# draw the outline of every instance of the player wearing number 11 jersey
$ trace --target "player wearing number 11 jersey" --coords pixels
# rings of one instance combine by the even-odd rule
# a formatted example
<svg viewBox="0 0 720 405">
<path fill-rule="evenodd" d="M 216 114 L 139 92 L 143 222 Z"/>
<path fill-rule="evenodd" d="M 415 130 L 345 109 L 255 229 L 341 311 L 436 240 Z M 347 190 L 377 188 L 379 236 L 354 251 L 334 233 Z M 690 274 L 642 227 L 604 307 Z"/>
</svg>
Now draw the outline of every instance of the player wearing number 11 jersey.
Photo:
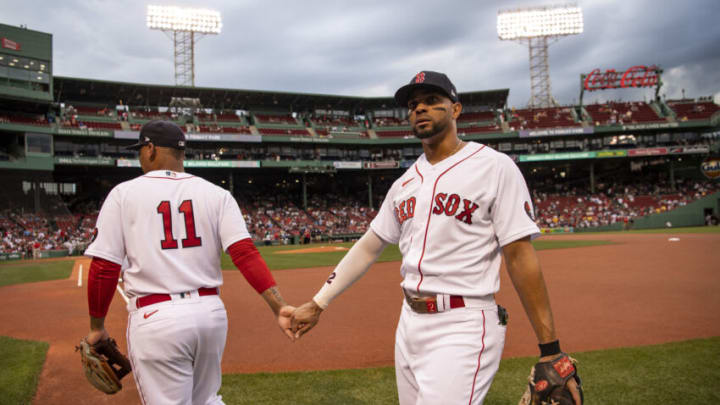
<svg viewBox="0 0 720 405">
<path fill-rule="evenodd" d="M 146 404 L 220 404 L 221 362 L 227 331 L 227 314 L 218 289 L 223 281 L 220 265 L 220 252 L 226 250 L 251 285 L 263 296 L 277 316 L 279 327 L 293 340 L 289 318 L 293 310 L 282 298 L 265 263 L 252 243 L 239 207 L 229 192 L 183 170 L 185 136 L 179 127 L 168 121 L 152 121 L 141 129 L 139 143 L 128 147 L 137 150 L 144 175 L 118 185 L 109 193 L 99 213 L 95 238 L 84 254 L 93 257 L 88 282 L 88 299 L 92 328 L 87 338 L 90 344 L 107 337 L 104 319 L 117 284 L 121 266 L 125 292 L 129 297 L 127 334 L 128 352 L 141 401 Z"/>
</svg>

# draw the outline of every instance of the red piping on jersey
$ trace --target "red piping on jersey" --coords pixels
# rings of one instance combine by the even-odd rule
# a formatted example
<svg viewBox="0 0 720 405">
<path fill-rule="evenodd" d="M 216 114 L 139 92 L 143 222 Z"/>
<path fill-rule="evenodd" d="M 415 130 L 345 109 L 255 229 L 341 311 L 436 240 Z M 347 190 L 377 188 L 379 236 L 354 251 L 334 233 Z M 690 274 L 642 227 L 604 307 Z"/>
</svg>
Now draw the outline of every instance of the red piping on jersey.
<svg viewBox="0 0 720 405">
<path fill-rule="evenodd" d="M 147 176 L 141 176 L 147 178 L 161 179 L 178 180 L 182 180 L 192 178 L 196 176 L 191 176 L 179 178 L 165 177 Z"/>
<path fill-rule="evenodd" d="M 424 277 L 421 268 L 421 263 L 424 257 L 426 247 L 427 237 L 435 196 L 436 187 L 439 180 L 442 176 L 458 165 L 474 155 L 485 147 L 483 144 L 479 149 L 454 164 L 439 175 L 435 181 L 433 188 L 426 226 L 422 250 L 420 259 L 419 259 L 417 267 L 420 275 L 420 280 L 417 285 L 416 289 L 419 293 L 419 289 Z M 416 166 L 416 172 L 417 170 L 417 164 Z"/>
<path fill-rule="evenodd" d="M 480 352 L 478 356 L 477 366 L 474 377 L 471 392 L 470 399 L 468 404 L 471 405 L 474 394 L 474 389 L 477 376 L 478 373 L 481 365 L 481 357 L 484 351 L 485 346 L 484 342 L 485 332 L 486 332 L 485 325 L 485 314 L 483 309 L 482 313 L 483 317 L 483 332 L 481 342 L 482 340 L 482 347 Z"/>
<path fill-rule="evenodd" d="M 421 173 L 420 173 L 418 169 L 417 164 L 415 164 L 415 169 L 418 175 L 419 175 L 421 179 L 421 183 L 424 182 L 424 178 Z"/>
<path fill-rule="evenodd" d="M 411 178 L 408 180 L 402 183 L 402 187 L 406 186 L 409 183 L 413 180 L 414 180 L 414 176 L 413 178 Z"/>
</svg>

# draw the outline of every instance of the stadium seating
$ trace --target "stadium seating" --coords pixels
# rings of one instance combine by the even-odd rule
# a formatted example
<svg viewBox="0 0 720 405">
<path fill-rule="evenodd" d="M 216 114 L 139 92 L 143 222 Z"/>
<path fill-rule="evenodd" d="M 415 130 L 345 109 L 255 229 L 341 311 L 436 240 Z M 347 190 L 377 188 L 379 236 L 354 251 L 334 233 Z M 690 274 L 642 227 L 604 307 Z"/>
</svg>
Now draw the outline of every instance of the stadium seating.
<svg viewBox="0 0 720 405">
<path fill-rule="evenodd" d="M 99 122 L 86 120 L 81 122 L 87 127 L 93 129 L 99 129 L 118 130 L 122 129 L 120 122 Z"/>
<path fill-rule="evenodd" d="M 469 122 L 479 122 L 496 121 L 496 114 L 492 111 L 485 111 L 483 112 L 477 112 L 467 113 L 463 112 L 458 118 L 458 123 Z"/>
<path fill-rule="evenodd" d="M 708 119 L 717 112 L 720 111 L 720 106 L 711 101 L 700 101 L 696 102 L 692 101 L 688 102 L 683 100 L 678 101 L 668 101 L 667 103 L 670 107 L 675 112 L 677 121 L 682 121 Z"/>
<path fill-rule="evenodd" d="M 551 128 L 556 127 L 569 127 L 581 125 L 573 117 L 572 111 L 570 107 L 554 107 L 552 108 L 522 109 L 511 111 L 509 125 L 516 130 L 521 129 Z"/>
<path fill-rule="evenodd" d="M 493 125 L 481 126 L 473 126 L 458 128 L 458 133 L 467 135 L 479 133 L 496 132 L 503 131 L 498 125 L 494 124 Z"/>
<path fill-rule="evenodd" d="M 290 115 L 278 115 L 262 114 L 254 113 L 253 115 L 256 121 L 256 124 L 279 124 L 294 125 L 298 125 L 298 121 Z"/>
<path fill-rule="evenodd" d="M 306 129 L 291 129 L 269 128 L 257 128 L 261 135 L 272 135 L 295 136 L 310 136 Z"/>
<path fill-rule="evenodd" d="M 387 127 L 406 126 L 410 125 L 407 119 L 402 119 L 394 117 L 375 117 L 372 122 L 373 123 L 373 127 L 377 129 L 381 129 Z"/>
<path fill-rule="evenodd" d="M 375 132 L 378 137 L 384 137 L 382 138 L 393 137 L 409 137 L 414 136 L 413 132 L 410 130 L 376 130 Z"/>
<path fill-rule="evenodd" d="M 24 116 L 16 114 L 10 114 L 8 115 L 0 115 L 0 122 L 5 122 L 24 125 L 49 126 L 49 124 L 46 118 L 42 116 L 38 115 L 34 116 Z"/>
<path fill-rule="evenodd" d="M 659 116 L 647 103 L 641 102 L 612 102 L 604 104 L 594 104 L 586 105 L 585 109 L 595 125 L 631 124 L 636 123 L 665 121 L 665 119 Z"/>
<path fill-rule="evenodd" d="M 568 227 L 578 227 L 582 228 L 608 225 L 647 215 L 662 213 L 687 204 L 710 193 L 720 191 L 720 185 L 710 182 L 688 182 L 680 186 L 678 190 L 670 190 L 668 186 L 663 186 L 653 183 L 642 183 L 636 181 L 633 185 L 609 187 L 605 192 L 590 193 L 576 190 L 572 192 L 558 193 L 533 193 L 538 225 L 545 228 Z"/>
</svg>

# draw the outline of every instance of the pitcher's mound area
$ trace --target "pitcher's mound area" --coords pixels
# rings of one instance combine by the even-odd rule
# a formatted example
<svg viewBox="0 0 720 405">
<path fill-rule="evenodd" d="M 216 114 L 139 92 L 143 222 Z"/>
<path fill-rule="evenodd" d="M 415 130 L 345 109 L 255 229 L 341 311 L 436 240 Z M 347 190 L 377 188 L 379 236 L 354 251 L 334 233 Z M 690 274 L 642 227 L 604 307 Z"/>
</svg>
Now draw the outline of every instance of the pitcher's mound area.
<svg viewBox="0 0 720 405">
<path fill-rule="evenodd" d="M 319 246 L 319 247 L 300 249 L 280 251 L 274 252 L 276 254 L 294 254 L 315 253 L 320 253 L 340 251 L 346 251 L 350 249 L 345 247 L 339 246 Z"/>
</svg>

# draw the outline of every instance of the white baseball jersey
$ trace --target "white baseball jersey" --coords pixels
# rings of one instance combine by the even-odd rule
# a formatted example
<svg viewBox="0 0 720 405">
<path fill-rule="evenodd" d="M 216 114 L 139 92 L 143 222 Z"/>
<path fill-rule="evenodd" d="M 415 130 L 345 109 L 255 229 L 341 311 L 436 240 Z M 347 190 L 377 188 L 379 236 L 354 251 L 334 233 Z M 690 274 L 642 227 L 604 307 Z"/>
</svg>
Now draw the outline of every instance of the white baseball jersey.
<svg viewBox="0 0 720 405">
<path fill-rule="evenodd" d="M 164 170 L 157 170 L 118 185 L 108 195 L 100 211 L 97 221 L 95 239 L 87 249 L 84 255 L 102 258 L 121 265 L 126 257 L 127 263 L 123 267 L 123 277 L 125 292 L 130 296 L 139 296 L 157 293 L 177 293 L 194 290 L 203 287 L 216 287 L 222 285 L 222 275 L 220 267 L 220 253 L 237 241 L 250 237 L 238 205 L 229 192 L 203 179 L 189 174 Z"/>
<path fill-rule="evenodd" d="M 392 185 L 376 217 L 371 224 L 371 229 L 385 241 L 399 245 L 403 257 L 401 271 L 403 278 L 402 287 L 411 291 L 468 296 L 482 296 L 499 291 L 499 270 L 501 262 L 501 246 L 529 235 L 536 237 L 540 232 L 533 219 L 532 201 L 520 170 L 508 156 L 481 144 L 470 142 L 453 155 L 434 165 L 429 164 L 424 154 Z"/>
</svg>

